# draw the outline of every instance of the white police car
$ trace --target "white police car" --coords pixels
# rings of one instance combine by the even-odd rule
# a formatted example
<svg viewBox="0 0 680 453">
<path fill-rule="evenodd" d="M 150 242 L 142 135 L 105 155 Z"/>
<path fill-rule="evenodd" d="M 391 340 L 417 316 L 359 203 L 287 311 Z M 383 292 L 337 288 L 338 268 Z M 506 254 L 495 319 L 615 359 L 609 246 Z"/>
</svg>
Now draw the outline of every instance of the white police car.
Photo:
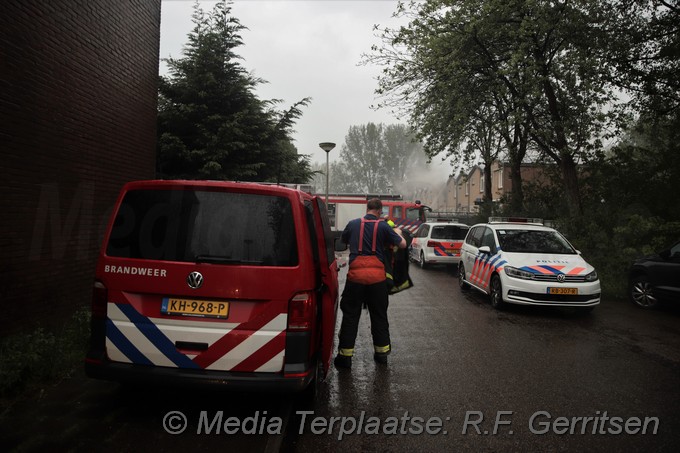
<svg viewBox="0 0 680 453">
<path fill-rule="evenodd" d="M 409 258 L 414 262 L 419 263 L 420 267 L 424 269 L 431 264 L 450 264 L 457 265 L 460 261 L 460 252 L 464 238 L 469 228 L 467 225 L 454 222 L 426 222 L 421 225 L 413 237 L 412 242 L 409 248 Z"/>
<path fill-rule="evenodd" d="M 600 283 L 595 269 L 585 261 L 574 247 L 555 229 L 545 226 L 540 219 L 498 218 L 491 217 L 489 223 L 473 225 L 466 236 L 462 249 L 459 270 L 459 284 L 462 291 L 472 287 L 490 295 L 492 306 L 499 309 L 506 303 L 566 307 L 578 307 L 584 311 L 590 311 L 600 303 Z"/>
</svg>

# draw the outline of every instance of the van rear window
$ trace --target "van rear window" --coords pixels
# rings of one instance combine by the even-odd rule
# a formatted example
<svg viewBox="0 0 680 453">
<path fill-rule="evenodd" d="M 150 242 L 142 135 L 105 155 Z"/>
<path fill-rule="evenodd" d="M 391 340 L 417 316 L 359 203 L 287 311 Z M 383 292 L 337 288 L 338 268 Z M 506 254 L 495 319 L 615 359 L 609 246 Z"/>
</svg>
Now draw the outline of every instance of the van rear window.
<svg viewBox="0 0 680 453">
<path fill-rule="evenodd" d="M 289 199 L 275 196 L 215 191 L 183 190 L 136 190 L 127 192 L 116 216 L 107 247 L 107 256 L 154 260 L 276 266 L 295 266 L 298 262 L 297 247 L 292 209 Z"/>
</svg>

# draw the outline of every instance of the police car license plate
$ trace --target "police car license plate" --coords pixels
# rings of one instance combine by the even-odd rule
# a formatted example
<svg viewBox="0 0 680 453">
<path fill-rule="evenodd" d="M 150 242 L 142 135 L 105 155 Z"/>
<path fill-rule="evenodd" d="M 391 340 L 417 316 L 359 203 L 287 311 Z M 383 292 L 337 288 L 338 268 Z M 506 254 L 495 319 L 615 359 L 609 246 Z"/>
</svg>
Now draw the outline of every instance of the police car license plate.
<svg viewBox="0 0 680 453">
<path fill-rule="evenodd" d="M 227 318 L 230 303 L 221 301 L 211 301 L 176 298 L 164 298 L 162 302 L 161 309 L 161 314 L 180 315 L 201 317 L 220 318 L 224 319 Z"/>
<path fill-rule="evenodd" d="M 446 252 L 449 253 L 454 256 L 459 256 L 460 254 L 460 249 L 448 248 L 446 248 Z"/>
<path fill-rule="evenodd" d="M 549 288 L 548 289 L 548 294 L 565 295 L 577 295 L 578 293 L 578 288 L 569 288 L 555 287 L 551 287 Z"/>
</svg>

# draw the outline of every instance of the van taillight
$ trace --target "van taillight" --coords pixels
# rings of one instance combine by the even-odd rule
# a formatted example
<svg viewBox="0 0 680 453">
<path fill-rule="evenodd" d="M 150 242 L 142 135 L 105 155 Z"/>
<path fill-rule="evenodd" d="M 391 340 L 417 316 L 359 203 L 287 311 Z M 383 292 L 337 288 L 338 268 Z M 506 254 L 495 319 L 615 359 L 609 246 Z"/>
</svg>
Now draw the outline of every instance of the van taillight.
<svg viewBox="0 0 680 453">
<path fill-rule="evenodd" d="M 95 281 L 93 289 L 91 308 L 92 316 L 94 318 L 106 318 L 108 293 L 107 289 L 101 281 Z"/>
<path fill-rule="evenodd" d="M 289 302 L 288 319 L 288 331 L 303 331 L 311 329 L 314 316 L 314 303 L 312 293 L 308 292 L 297 293 Z"/>
<path fill-rule="evenodd" d="M 437 241 L 428 241 L 426 246 L 431 248 L 433 247 L 437 247 L 441 246 L 441 243 Z"/>
</svg>

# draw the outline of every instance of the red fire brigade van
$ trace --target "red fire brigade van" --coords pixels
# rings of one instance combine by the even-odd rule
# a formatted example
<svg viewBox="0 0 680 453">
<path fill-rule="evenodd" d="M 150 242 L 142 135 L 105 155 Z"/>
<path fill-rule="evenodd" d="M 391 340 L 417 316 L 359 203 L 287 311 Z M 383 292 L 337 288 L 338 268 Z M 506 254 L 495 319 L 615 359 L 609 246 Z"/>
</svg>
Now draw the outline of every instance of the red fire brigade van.
<svg viewBox="0 0 680 453">
<path fill-rule="evenodd" d="M 332 236 L 323 199 L 295 189 L 263 184 L 209 181 L 140 181 L 126 184 L 120 194 L 99 255 L 93 292 L 91 345 L 84 364 L 89 377 L 112 380 L 223 385 L 235 389 L 290 391 L 302 390 L 321 379 L 329 369 L 332 354 L 338 301 L 338 270 Z"/>
</svg>

